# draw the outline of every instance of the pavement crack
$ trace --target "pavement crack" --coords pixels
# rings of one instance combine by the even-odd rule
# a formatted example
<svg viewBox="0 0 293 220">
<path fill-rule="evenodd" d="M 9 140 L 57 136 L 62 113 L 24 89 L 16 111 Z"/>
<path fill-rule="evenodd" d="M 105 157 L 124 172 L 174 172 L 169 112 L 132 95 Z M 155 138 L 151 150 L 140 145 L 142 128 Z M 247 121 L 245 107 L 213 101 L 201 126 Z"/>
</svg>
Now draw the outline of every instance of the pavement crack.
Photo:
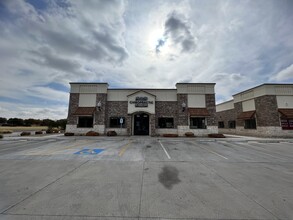
<svg viewBox="0 0 293 220">
<path fill-rule="evenodd" d="M 142 173 L 141 184 L 140 191 L 140 195 L 139 210 L 138 216 L 139 218 L 141 214 L 141 210 L 142 198 L 142 193 L 143 187 L 144 177 L 145 165 L 145 161 L 143 162 Z"/>
<path fill-rule="evenodd" d="M 78 166 L 67 172 L 65 174 L 51 182 L 46 185 L 38 190 L 32 193 L 28 196 L 16 203 L 10 206 L 0 213 L 1 214 L 6 214 L 7 212 L 8 211 L 21 203 L 35 195 L 44 189 L 55 183 L 64 177 L 72 173 L 76 170 L 80 168 L 82 166 L 90 161 L 91 160 L 88 160 Z"/>
</svg>

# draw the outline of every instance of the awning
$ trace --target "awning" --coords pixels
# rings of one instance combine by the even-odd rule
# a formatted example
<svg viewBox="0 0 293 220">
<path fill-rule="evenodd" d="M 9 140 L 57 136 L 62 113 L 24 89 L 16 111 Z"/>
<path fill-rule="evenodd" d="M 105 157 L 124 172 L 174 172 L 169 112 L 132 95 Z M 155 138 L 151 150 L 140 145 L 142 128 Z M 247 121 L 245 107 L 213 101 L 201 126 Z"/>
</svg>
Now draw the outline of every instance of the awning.
<svg viewBox="0 0 293 220">
<path fill-rule="evenodd" d="M 244 119 L 249 119 L 253 118 L 253 117 L 255 113 L 255 111 L 245 111 L 247 112 L 243 112 L 239 115 L 238 115 L 237 119 L 241 119 L 246 120 Z"/>
<path fill-rule="evenodd" d="M 77 110 L 72 114 L 74 115 L 90 116 L 88 115 L 92 116 L 93 115 L 96 108 L 94 107 L 78 107 Z"/>
<path fill-rule="evenodd" d="M 210 115 L 207 109 L 205 108 L 188 108 L 188 109 L 190 116 L 210 116 Z"/>
<path fill-rule="evenodd" d="M 279 109 L 278 110 L 281 114 L 283 119 L 284 118 L 289 119 L 293 119 L 293 109 Z"/>
</svg>

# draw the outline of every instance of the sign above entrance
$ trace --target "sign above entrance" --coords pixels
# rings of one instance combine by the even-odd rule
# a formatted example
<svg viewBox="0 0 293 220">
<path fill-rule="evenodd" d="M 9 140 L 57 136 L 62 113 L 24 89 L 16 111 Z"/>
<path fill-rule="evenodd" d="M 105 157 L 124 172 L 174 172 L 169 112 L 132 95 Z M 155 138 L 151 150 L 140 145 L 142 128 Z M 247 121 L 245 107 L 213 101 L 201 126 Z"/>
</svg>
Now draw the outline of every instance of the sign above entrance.
<svg viewBox="0 0 293 220">
<path fill-rule="evenodd" d="M 143 112 L 151 114 L 154 114 L 155 112 L 156 96 L 148 92 L 146 92 L 142 90 L 135 92 L 132 94 L 128 95 L 128 114 L 131 114 L 135 112 Z"/>
<path fill-rule="evenodd" d="M 135 107 L 148 107 L 148 104 L 153 104 L 153 101 L 148 101 L 148 97 L 139 97 L 139 96 L 135 98 L 135 101 L 129 101 L 130 104 L 135 104 Z"/>
</svg>

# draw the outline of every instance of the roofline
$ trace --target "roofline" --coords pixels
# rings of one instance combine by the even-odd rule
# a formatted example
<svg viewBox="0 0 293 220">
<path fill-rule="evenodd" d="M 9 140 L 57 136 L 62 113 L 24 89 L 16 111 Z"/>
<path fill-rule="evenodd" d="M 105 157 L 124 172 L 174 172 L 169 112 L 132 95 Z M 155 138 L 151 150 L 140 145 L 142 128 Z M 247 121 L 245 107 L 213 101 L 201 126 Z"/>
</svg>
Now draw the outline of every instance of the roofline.
<svg viewBox="0 0 293 220">
<path fill-rule="evenodd" d="M 176 91 L 177 90 L 176 88 L 172 89 L 165 88 L 167 89 L 161 88 L 108 88 L 108 90 L 172 90 Z"/>
<path fill-rule="evenodd" d="M 249 91 L 257 88 L 260 87 L 267 85 L 293 85 L 293 84 L 287 83 L 266 83 L 259 85 L 248 89 L 237 93 L 232 95 L 233 96 L 235 96 L 245 92 L 248 92 Z"/>
<path fill-rule="evenodd" d="M 216 85 L 216 83 L 176 83 L 176 85 L 179 84 L 185 85 L 183 84 L 190 85 Z"/>
<path fill-rule="evenodd" d="M 227 103 L 233 101 L 234 103 L 234 99 L 230 99 L 232 100 L 225 101 L 218 104 L 216 104 L 216 106 Z"/>
<path fill-rule="evenodd" d="M 110 85 L 108 83 L 100 82 L 101 83 L 93 82 L 69 82 L 69 84 L 103 84 Z"/>
<path fill-rule="evenodd" d="M 155 97 L 157 96 L 143 90 L 139 90 L 131 94 L 127 95 L 127 97 L 131 96 L 140 92 L 143 92 L 148 94 L 154 97 Z"/>
</svg>

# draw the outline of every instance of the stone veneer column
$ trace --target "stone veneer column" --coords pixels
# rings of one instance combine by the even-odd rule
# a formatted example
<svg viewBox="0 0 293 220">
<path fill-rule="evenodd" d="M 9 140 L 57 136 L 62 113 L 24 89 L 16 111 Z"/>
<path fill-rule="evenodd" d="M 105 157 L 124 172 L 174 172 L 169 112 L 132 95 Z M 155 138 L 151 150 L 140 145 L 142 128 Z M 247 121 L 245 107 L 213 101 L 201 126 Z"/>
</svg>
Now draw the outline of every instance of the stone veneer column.
<svg viewBox="0 0 293 220">
<path fill-rule="evenodd" d="M 126 122 L 126 127 L 127 131 L 126 133 L 127 135 L 131 135 L 132 117 L 131 115 L 128 115 L 128 102 L 126 101 L 108 101 L 107 104 L 107 108 L 105 116 L 105 122 L 106 128 L 109 128 L 110 124 L 109 125 L 110 119 L 110 117 L 125 117 Z"/>
<path fill-rule="evenodd" d="M 206 101 L 206 107 L 210 115 L 211 116 L 207 117 L 207 126 L 217 126 L 216 110 L 215 101 L 215 94 L 207 94 L 205 95 Z"/>
<path fill-rule="evenodd" d="M 107 101 L 107 94 L 103 93 L 96 95 L 96 103 L 97 105 L 100 100 L 101 102 L 101 110 L 100 112 L 97 108 L 94 114 L 95 121 L 94 122 L 94 127 L 97 127 L 97 131 L 104 134 L 105 132 L 106 119 Z"/>
<path fill-rule="evenodd" d="M 73 113 L 77 110 L 79 103 L 79 94 L 77 93 L 70 93 L 69 104 L 68 115 L 67 120 L 67 124 L 70 125 L 77 125 L 77 116 L 73 115 Z"/>
<path fill-rule="evenodd" d="M 150 113 L 149 118 L 150 122 L 149 120 L 150 126 L 150 134 L 151 136 L 155 136 L 156 134 L 156 127 L 155 123 L 156 119 L 155 114 L 151 114 Z"/>
<path fill-rule="evenodd" d="M 278 110 L 277 100 L 275 95 L 265 95 L 267 96 L 263 96 L 255 98 L 256 118 L 257 122 L 257 126 L 276 126 L 280 127 L 279 115 Z"/>
<path fill-rule="evenodd" d="M 242 102 L 237 102 L 239 103 L 234 103 L 234 106 L 236 118 L 236 127 L 244 128 L 242 127 L 244 127 L 244 123 L 242 119 L 237 119 L 237 118 L 243 111 L 242 106 Z"/>
<path fill-rule="evenodd" d="M 177 128 L 178 120 L 178 114 L 177 105 L 177 101 L 156 101 L 155 110 L 155 114 L 156 118 L 155 123 L 156 128 L 160 128 L 158 126 L 158 118 L 163 117 L 170 117 L 174 118 L 174 126 L 175 130 Z"/>
<path fill-rule="evenodd" d="M 188 105 L 187 94 L 177 94 L 177 101 L 178 117 L 178 126 L 188 126 Z M 182 112 L 182 103 L 185 102 L 186 106 L 186 108 L 184 112 Z"/>
</svg>

